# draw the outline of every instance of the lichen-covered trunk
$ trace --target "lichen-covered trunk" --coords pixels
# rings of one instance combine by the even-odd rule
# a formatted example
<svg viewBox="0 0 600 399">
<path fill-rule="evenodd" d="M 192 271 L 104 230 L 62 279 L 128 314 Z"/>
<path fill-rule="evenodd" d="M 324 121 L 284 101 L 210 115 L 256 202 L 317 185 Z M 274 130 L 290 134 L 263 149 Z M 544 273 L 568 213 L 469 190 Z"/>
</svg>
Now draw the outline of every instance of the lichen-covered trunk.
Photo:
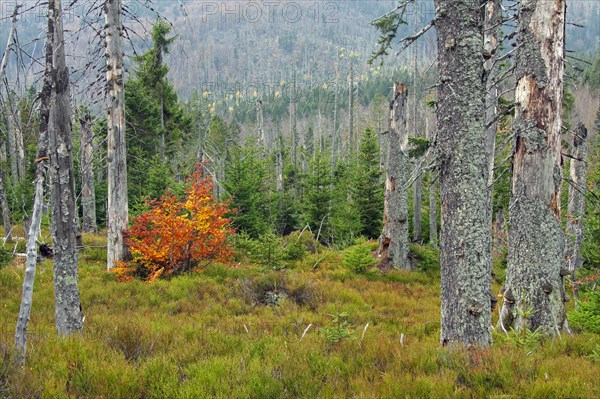
<svg viewBox="0 0 600 399">
<path fill-rule="evenodd" d="M 412 268 L 408 259 L 409 248 L 408 225 L 408 194 L 406 185 L 409 177 L 409 161 L 407 153 L 408 141 L 408 136 L 406 112 L 408 92 L 406 85 L 395 83 L 394 88 L 394 98 L 390 105 L 389 122 L 387 142 L 386 177 L 384 203 L 384 214 L 383 227 L 378 252 L 382 265 L 390 265 L 396 268 L 408 269 Z"/>
<path fill-rule="evenodd" d="M 90 114 L 86 111 L 80 118 L 80 160 L 81 190 L 81 202 L 83 214 L 82 223 L 82 231 L 88 233 L 92 233 L 97 230 L 96 219 L 96 204 L 94 180 L 94 170 L 93 159 L 94 147 L 93 140 L 92 123 Z"/>
<path fill-rule="evenodd" d="M 55 12 L 55 39 L 56 47 L 53 58 L 53 86 L 48 125 L 48 150 L 50 161 L 49 175 L 51 190 L 52 218 L 52 234 L 54 250 L 54 285 L 56 326 L 58 335 L 66 335 L 79 331 L 83 328 L 82 312 L 78 287 L 78 264 L 77 235 L 78 223 L 75 203 L 74 174 L 72 155 L 72 144 L 69 71 L 66 65 L 62 21 L 61 0 L 54 0 Z"/>
<path fill-rule="evenodd" d="M 587 136 L 587 129 L 583 123 L 578 124 L 573 141 L 572 157 L 570 167 L 570 179 L 568 207 L 568 218 L 566 228 L 566 243 L 565 258 L 567 262 L 567 267 L 574 281 L 574 272 L 583 265 L 583 258 L 581 254 L 581 248 L 583 241 L 583 228 L 582 224 L 585 211 L 585 196 L 587 172 L 586 168 L 587 148 L 586 144 Z M 575 300 L 577 298 L 577 290 L 574 289 Z"/>
<path fill-rule="evenodd" d="M 52 95 L 52 81 L 55 15 L 54 2 L 48 2 L 48 11 L 47 39 L 45 49 L 45 69 L 43 85 L 40 95 L 40 122 L 36 163 L 36 176 L 34 192 L 34 201 L 30 226 L 28 231 L 27 254 L 20 309 L 15 332 L 15 346 L 18 356 L 18 363 L 23 364 L 25 357 L 28 325 L 32 306 L 32 300 L 37 261 L 37 248 L 36 241 L 40 230 L 43 208 L 44 189 L 48 163 L 47 142 L 50 100 Z"/>
<path fill-rule="evenodd" d="M 561 143 L 564 53 L 565 1 L 522 0 L 519 14 L 516 63 L 515 117 L 514 126 L 516 145 L 513 155 L 513 170 L 511 191 L 509 245 L 506 282 L 501 317 L 502 326 L 506 329 L 512 326 L 516 331 L 525 328 L 542 333 L 552 335 L 568 329 L 564 304 L 564 292 L 561 268 L 564 257 L 564 235 L 560 221 L 561 157 Z"/>
<path fill-rule="evenodd" d="M 438 95 L 437 115 L 438 127 L 437 148 L 440 170 L 441 228 L 441 344 L 486 346 L 491 344 L 491 304 L 490 291 L 491 255 L 489 249 L 491 235 L 487 226 L 486 207 L 486 192 L 488 176 L 484 106 L 485 88 L 482 78 L 483 72 L 483 13 L 478 0 L 436 0 L 436 25 L 438 36 L 438 64 L 440 80 Z"/>
<path fill-rule="evenodd" d="M 488 177 L 487 197 L 488 221 L 490 229 L 493 217 L 493 193 L 494 171 L 494 164 L 496 144 L 497 124 L 496 120 L 497 116 L 498 88 L 498 70 L 499 66 L 497 64 L 498 36 L 501 26 L 502 13 L 501 10 L 502 0 L 487 0 L 485 5 L 484 44 L 483 54 L 485 59 L 484 66 L 484 76 L 486 89 L 485 100 L 485 119 L 487 130 Z"/>
<path fill-rule="evenodd" d="M 105 19 L 106 62 L 107 66 L 106 76 L 107 80 L 107 91 L 109 100 L 108 115 L 108 173 L 107 250 L 107 266 L 109 270 L 115 266 L 115 262 L 124 260 L 128 252 L 124 238 L 124 231 L 128 226 L 128 204 L 127 181 L 126 148 L 126 134 L 124 92 L 122 33 L 122 19 L 121 0 L 106 0 L 104 5 Z"/>
</svg>

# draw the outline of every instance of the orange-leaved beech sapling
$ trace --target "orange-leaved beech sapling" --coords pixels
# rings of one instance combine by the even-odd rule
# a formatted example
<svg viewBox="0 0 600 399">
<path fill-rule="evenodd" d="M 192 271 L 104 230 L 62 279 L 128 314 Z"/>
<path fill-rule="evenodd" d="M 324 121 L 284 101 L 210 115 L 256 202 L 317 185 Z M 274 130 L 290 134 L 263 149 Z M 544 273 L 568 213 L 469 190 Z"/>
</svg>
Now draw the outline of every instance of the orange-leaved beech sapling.
<svg viewBox="0 0 600 399">
<path fill-rule="evenodd" d="M 229 210 L 226 203 L 218 202 L 213 196 L 213 182 L 210 176 L 204 173 L 200 164 L 187 181 L 184 196 L 180 197 L 169 191 L 159 199 L 147 201 L 149 210 L 132 219 L 132 225 L 126 233 L 126 239 L 132 258 L 129 262 L 119 262 L 114 271 L 123 282 L 137 277 L 150 282 L 160 277 L 173 276 L 187 271 L 200 269 L 215 261 L 227 263 L 232 259 L 233 251 L 228 238 L 235 233 L 230 220 L 225 215 Z"/>
</svg>

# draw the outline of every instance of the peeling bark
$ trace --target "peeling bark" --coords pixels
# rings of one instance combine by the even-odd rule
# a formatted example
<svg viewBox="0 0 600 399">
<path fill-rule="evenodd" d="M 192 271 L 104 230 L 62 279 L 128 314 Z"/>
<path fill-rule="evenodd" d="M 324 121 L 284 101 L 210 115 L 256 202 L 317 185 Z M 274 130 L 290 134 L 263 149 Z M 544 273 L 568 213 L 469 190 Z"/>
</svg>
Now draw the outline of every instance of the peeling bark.
<svg viewBox="0 0 600 399">
<path fill-rule="evenodd" d="M 50 0 L 54 5 L 56 11 L 54 40 L 56 47 L 53 56 L 53 86 L 48 125 L 48 149 L 50 161 L 49 176 L 51 184 L 52 222 L 52 234 L 54 250 L 54 285 L 56 328 L 59 335 L 67 335 L 81 330 L 83 326 L 80 298 L 78 288 L 78 258 L 77 243 L 78 223 L 75 202 L 74 173 L 72 155 L 72 143 L 69 71 L 66 65 L 63 34 L 61 0 Z"/>
<path fill-rule="evenodd" d="M 550 335 L 554 335 L 568 329 L 564 304 L 564 289 L 561 271 L 564 255 L 564 235 L 560 221 L 561 159 L 561 143 L 564 55 L 565 1 L 522 0 L 519 16 L 516 62 L 515 123 L 516 148 L 513 153 L 513 170 L 511 194 L 508 267 L 501 318 L 503 327 L 518 330 L 525 328 Z"/>
<path fill-rule="evenodd" d="M 484 108 L 485 88 L 483 80 L 483 13 L 478 0 L 457 0 L 451 1 L 436 0 L 436 27 L 438 34 L 438 65 L 440 78 L 437 115 L 438 126 L 437 147 L 440 170 L 441 228 L 441 344 L 446 345 L 469 345 L 486 346 L 491 344 L 491 289 L 490 276 L 491 272 L 490 233 L 487 224 L 486 199 L 488 175 Z"/>
<path fill-rule="evenodd" d="M 95 196 L 93 155 L 94 149 L 91 117 L 87 111 L 81 116 L 79 120 L 81 128 L 80 140 L 81 144 L 80 151 L 80 171 L 82 188 L 81 197 L 81 203 L 83 211 L 82 226 L 82 231 L 88 233 L 96 232 L 97 228 L 96 221 L 96 200 Z"/>
<path fill-rule="evenodd" d="M 406 117 L 408 92 L 406 85 L 395 83 L 394 88 L 394 98 L 390 105 L 388 136 L 387 142 L 386 177 L 385 189 L 383 230 L 379 240 L 378 255 L 381 259 L 382 265 L 390 265 L 396 268 L 411 269 L 408 259 L 409 248 L 408 227 L 408 194 L 406 186 L 409 177 L 408 140 L 407 118 Z"/>
<path fill-rule="evenodd" d="M 107 72 L 106 71 L 108 99 L 109 97 L 108 118 L 108 204 L 107 243 L 108 247 L 107 256 L 107 269 L 111 269 L 115 266 L 115 262 L 125 260 L 128 252 L 124 238 L 124 231 L 128 226 L 128 204 L 126 150 L 126 130 L 125 116 L 122 37 L 122 21 L 121 0 L 106 0 L 104 6 L 106 25 L 105 31 Z"/>
</svg>

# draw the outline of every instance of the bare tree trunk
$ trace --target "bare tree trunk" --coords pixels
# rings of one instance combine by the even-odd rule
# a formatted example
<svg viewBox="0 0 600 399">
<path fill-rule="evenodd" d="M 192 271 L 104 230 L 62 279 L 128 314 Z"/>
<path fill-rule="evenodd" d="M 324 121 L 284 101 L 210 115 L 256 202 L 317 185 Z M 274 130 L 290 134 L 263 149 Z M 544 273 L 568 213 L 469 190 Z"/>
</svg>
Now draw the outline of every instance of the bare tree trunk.
<svg viewBox="0 0 600 399">
<path fill-rule="evenodd" d="M 586 145 L 587 135 L 587 129 L 583 123 L 579 123 L 575 132 L 570 170 L 570 178 L 568 210 L 568 219 L 566 227 L 566 245 L 565 258 L 568 263 L 568 269 L 571 275 L 573 283 L 575 280 L 575 271 L 581 267 L 583 263 L 583 259 L 580 251 L 583 241 L 583 230 L 582 221 L 585 211 L 585 196 L 587 172 L 586 167 L 587 149 Z M 573 291 L 575 299 L 578 299 L 578 292 L 575 288 Z"/>
<path fill-rule="evenodd" d="M 384 204 L 384 211 L 383 230 L 379 240 L 378 255 L 381 259 L 382 265 L 391 265 L 396 268 L 411 269 L 408 259 L 409 248 L 408 225 L 408 193 L 406 187 L 410 173 L 409 159 L 407 154 L 408 148 L 408 132 L 406 115 L 408 92 L 406 85 L 394 83 L 394 98 L 390 105 L 386 167 L 386 178 Z"/>
<path fill-rule="evenodd" d="M 7 136 L 8 152 L 10 156 L 11 175 L 13 184 L 21 182 L 24 177 L 24 155 L 23 138 L 19 121 L 17 120 L 18 114 L 18 106 L 14 101 L 14 96 L 10 89 L 6 86 L 6 94 L 5 113 L 7 121 Z M 6 47 L 0 65 L 0 81 L 5 83 L 5 72 L 8 61 L 9 54 L 15 44 L 16 26 L 19 8 L 23 6 L 15 4 L 12 16 L 12 23 L 8 38 Z"/>
<path fill-rule="evenodd" d="M 78 257 L 77 244 L 78 222 L 75 202 L 74 175 L 72 156 L 71 112 L 70 103 L 69 71 L 66 65 L 62 21 L 61 0 L 49 0 L 55 4 L 55 38 L 56 48 L 53 59 L 53 87 L 48 126 L 48 145 L 50 162 L 49 177 L 51 184 L 52 222 L 52 234 L 54 249 L 54 283 L 56 326 L 58 335 L 66 335 L 83 329 L 83 323 L 80 299 L 78 288 Z"/>
<path fill-rule="evenodd" d="M 283 192 L 283 155 L 282 151 L 283 143 L 283 138 L 279 135 L 276 145 L 277 150 L 276 157 L 276 192 Z"/>
<path fill-rule="evenodd" d="M 266 154 L 267 148 L 265 133 L 264 128 L 264 118 L 263 105 L 261 100 L 256 100 L 256 108 L 257 128 L 258 144 L 261 149 L 261 156 L 264 158 Z"/>
<path fill-rule="evenodd" d="M 0 202 L 2 214 L 2 221 L 5 234 L 5 238 L 4 241 L 12 241 L 12 228 L 10 216 L 10 211 L 8 203 L 7 194 L 7 184 L 6 177 L 5 168 L 7 161 L 6 150 L 4 141 L 0 139 Z"/>
<path fill-rule="evenodd" d="M 10 155 L 11 176 L 14 185 L 21 182 L 24 176 L 24 152 L 21 132 L 13 108 L 12 100 L 10 99 L 12 96 L 9 92 L 8 96 L 9 100 L 6 105 L 5 116 L 6 114 L 8 131 L 7 133 L 8 145 L 8 151 Z"/>
<path fill-rule="evenodd" d="M 107 266 L 109 270 L 115 266 L 115 262 L 124 260 L 128 252 L 124 238 L 124 231 L 128 226 L 128 204 L 126 150 L 126 134 L 124 94 L 122 31 L 122 21 L 121 0 L 106 0 L 104 6 L 106 25 L 107 88 L 109 97 L 108 120 L 108 210 L 107 243 L 108 247 L 107 258 Z"/>
<path fill-rule="evenodd" d="M 438 218 L 437 195 L 437 179 L 433 179 L 429 187 L 429 242 L 432 247 L 437 248 L 438 246 Z"/>
<path fill-rule="evenodd" d="M 6 193 L 7 185 L 5 168 L 7 164 L 7 155 L 4 141 L 0 141 L 0 201 L 2 209 L 2 215 L 3 225 L 5 232 L 5 241 L 12 241 L 12 228 L 10 218 L 10 213 Z M 19 8 L 23 6 L 15 3 L 12 16 L 12 23 L 4 53 L 0 62 L 0 81 L 4 82 L 5 72 L 8 61 L 9 54 L 13 46 Z M 8 126 L 7 139 L 9 139 L 11 132 L 10 126 Z"/>
<path fill-rule="evenodd" d="M 24 5 L 20 5 L 15 3 L 11 20 L 11 28 L 7 40 L 7 44 L 1 61 L 0 62 L 0 81 L 4 82 L 5 72 L 8 61 L 8 57 L 13 45 L 16 29 L 16 25 L 18 21 L 18 17 L 19 9 Z"/>
<path fill-rule="evenodd" d="M 484 66 L 484 75 L 486 88 L 485 101 L 485 120 L 487 128 L 488 177 L 487 197 L 488 219 L 490 230 L 493 217 L 493 195 L 494 167 L 497 127 L 496 117 L 497 113 L 498 88 L 496 80 L 498 76 L 498 66 L 496 65 L 498 42 L 498 36 L 501 26 L 502 12 L 501 8 L 502 0 L 487 0 L 485 7 L 484 46 L 483 54 L 485 59 Z"/>
<path fill-rule="evenodd" d="M 297 116 L 297 108 L 296 79 L 296 75 L 294 71 L 293 76 L 292 91 L 290 101 L 290 125 L 291 129 L 292 149 L 293 158 L 294 176 L 294 192 L 297 197 L 299 195 L 298 178 L 298 147 Z"/>
<path fill-rule="evenodd" d="M 413 183 L 413 241 L 418 242 L 422 242 L 422 227 L 421 222 L 422 200 L 422 175 L 420 172 Z M 418 104 L 418 98 L 419 94 L 417 89 L 418 81 L 418 68 L 417 64 L 418 58 L 418 43 L 413 43 L 413 97 L 412 128 L 414 137 L 420 137 L 421 135 L 418 128 L 417 114 Z M 413 29 L 418 32 L 419 20 L 419 11 L 413 13 L 414 19 Z"/>
<path fill-rule="evenodd" d="M 561 330 L 568 330 L 564 301 L 564 290 L 561 269 L 564 257 L 564 236 L 560 220 L 562 101 L 563 97 L 565 1 L 522 0 L 519 15 L 516 61 L 516 84 L 515 99 L 516 105 L 514 128 L 516 135 L 516 147 L 513 154 L 513 165 L 507 278 L 505 287 L 501 321 L 504 328 L 513 327 L 516 331 L 525 328 L 550 335 L 559 334 Z"/>
<path fill-rule="evenodd" d="M 44 82 L 40 97 L 40 127 L 38 143 L 36 174 L 32 220 L 29 229 L 27 247 L 27 254 L 20 310 L 16 327 L 15 340 L 15 347 L 18 354 L 18 363 L 23 364 L 25 360 L 28 324 L 30 316 L 37 260 L 37 249 L 36 240 L 39 235 L 43 208 L 44 187 L 47 171 L 48 158 L 47 153 L 47 142 L 49 111 L 49 106 L 52 93 L 52 81 L 55 13 L 54 2 L 50 1 L 48 7 L 48 24 L 47 39 L 45 51 L 45 67 Z"/>
<path fill-rule="evenodd" d="M 422 176 L 423 175 L 419 174 L 414 181 L 413 186 L 413 241 L 420 243 L 422 242 L 422 227 L 421 223 L 422 199 Z"/>
<path fill-rule="evenodd" d="M 81 199 L 81 203 L 83 211 L 82 231 L 88 233 L 92 233 L 97 231 L 96 218 L 96 204 L 94 180 L 94 172 L 93 157 L 94 149 L 91 117 L 87 109 L 79 120 L 81 128 L 80 140 L 81 144 L 80 149 L 80 171 L 82 188 Z"/>
<path fill-rule="evenodd" d="M 483 59 L 481 55 L 483 44 L 483 14 L 478 0 L 456 0 L 452 1 L 436 0 L 436 27 L 438 34 L 438 64 L 440 79 L 437 110 L 437 147 L 440 170 L 441 226 L 441 344 L 446 345 L 471 345 L 486 346 L 491 344 L 491 304 L 490 291 L 491 255 L 489 249 L 490 233 L 487 226 L 486 205 L 487 169 L 486 132 L 484 124 L 484 108 Z"/>
<path fill-rule="evenodd" d="M 353 65 L 350 61 L 349 89 L 349 100 L 348 104 L 349 124 L 349 135 L 350 145 L 349 152 L 357 152 L 359 146 L 357 137 L 355 136 L 354 123 L 354 76 Z"/>
</svg>

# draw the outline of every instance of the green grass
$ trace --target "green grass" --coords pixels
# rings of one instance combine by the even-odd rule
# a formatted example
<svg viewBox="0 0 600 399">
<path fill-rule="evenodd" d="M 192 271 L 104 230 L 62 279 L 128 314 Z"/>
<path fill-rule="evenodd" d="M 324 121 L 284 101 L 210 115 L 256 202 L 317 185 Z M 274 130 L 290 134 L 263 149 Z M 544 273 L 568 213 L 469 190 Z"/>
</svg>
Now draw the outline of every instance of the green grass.
<svg viewBox="0 0 600 399">
<path fill-rule="evenodd" d="M 392 271 L 384 275 L 372 270 L 359 275 L 345 268 L 341 251 L 311 255 L 280 272 L 244 264 L 234 268 L 214 264 L 202 272 L 148 284 L 139 282 L 119 283 L 105 269 L 105 256 L 100 248 L 87 248 L 80 257 L 80 289 L 86 322 L 83 334 L 59 340 L 54 333 L 54 312 L 51 262 L 39 264 L 35 287 L 26 365 L 20 369 L 13 366 L 11 349 L 19 306 L 23 271 L 15 264 L 0 269 L 2 335 L 0 339 L 0 397 L 21 398 L 338 398 L 465 398 L 480 397 L 513 398 L 600 398 L 600 364 L 592 355 L 600 343 L 600 335 L 586 333 L 546 342 L 528 357 L 525 348 L 497 333 L 494 347 L 483 351 L 449 351 L 439 346 L 439 273 L 431 263 L 416 272 Z M 347 324 L 354 333 L 334 343 L 327 333 L 333 328 L 332 315 L 347 312 Z M 85 236 L 85 244 L 101 247 L 103 243 L 101 236 Z M 263 305 L 260 299 L 277 292 L 277 306 Z M 422 251 L 418 257 L 432 263 L 432 255 Z"/>
</svg>

